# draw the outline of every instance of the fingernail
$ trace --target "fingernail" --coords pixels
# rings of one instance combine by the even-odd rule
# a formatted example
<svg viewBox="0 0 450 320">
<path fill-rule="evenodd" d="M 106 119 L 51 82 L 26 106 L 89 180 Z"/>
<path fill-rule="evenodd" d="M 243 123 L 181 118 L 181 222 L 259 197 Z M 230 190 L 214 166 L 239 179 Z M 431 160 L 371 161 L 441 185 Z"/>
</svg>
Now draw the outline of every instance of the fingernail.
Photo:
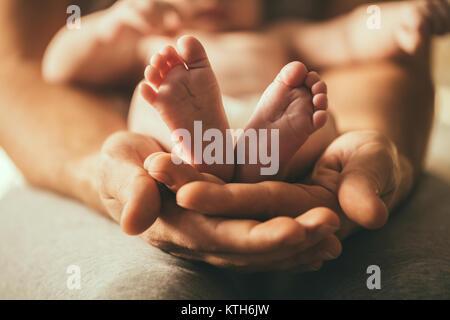
<svg viewBox="0 0 450 320">
<path fill-rule="evenodd" d="M 119 217 L 117 217 L 117 220 L 122 229 L 123 229 L 123 224 L 126 217 L 126 213 L 128 212 L 129 204 L 129 202 L 127 202 L 122 209 L 122 210 Z"/>
<path fill-rule="evenodd" d="M 149 172 L 149 173 L 153 178 L 169 187 L 173 186 L 173 184 L 174 184 L 172 180 L 167 174 L 160 172 Z"/>
<path fill-rule="evenodd" d="M 121 215 L 121 219 L 124 215 L 125 217 L 126 212 L 128 211 L 129 203 L 130 202 L 127 202 L 122 209 Z"/>
<path fill-rule="evenodd" d="M 315 263 L 311 265 L 310 266 L 310 270 L 313 271 L 317 271 L 321 269 L 323 265 L 322 262 L 319 262 Z"/>
<path fill-rule="evenodd" d="M 337 257 L 330 252 L 326 251 L 321 254 L 324 260 L 328 260 L 327 261 L 336 259 Z"/>
<path fill-rule="evenodd" d="M 147 157 L 145 161 L 144 160 L 144 165 L 143 165 L 146 170 L 148 170 L 148 168 L 150 164 L 153 159 L 160 155 L 161 154 L 157 152 L 155 153 L 154 153 Z"/>
<path fill-rule="evenodd" d="M 339 228 L 338 226 L 326 225 L 324 225 L 319 227 L 317 232 L 318 232 L 319 235 L 324 236 L 328 235 L 333 234 L 340 229 Z"/>
</svg>

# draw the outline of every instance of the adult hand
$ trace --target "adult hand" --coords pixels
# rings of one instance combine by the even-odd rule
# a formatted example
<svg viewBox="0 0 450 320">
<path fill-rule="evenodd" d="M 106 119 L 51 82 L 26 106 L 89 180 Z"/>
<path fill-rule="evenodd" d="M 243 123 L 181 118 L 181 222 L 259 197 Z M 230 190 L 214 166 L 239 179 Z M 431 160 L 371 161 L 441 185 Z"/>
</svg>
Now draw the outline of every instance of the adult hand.
<svg viewBox="0 0 450 320">
<path fill-rule="evenodd" d="M 263 222 L 250 219 L 232 219 L 207 216 L 193 211 L 184 209 L 177 206 L 173 195 L 166 195 L 161 215 L 152 226 L 143 235 L 144 239 L 150 244 L 171 254 L 185 259 L 202 261 L 215 266 L 242 272 L 280 271 L 301 272 L 317 270 L 321 268 L 323 261 L 333 259 L 340 255 L 341 245 L 334 233 L 339 227 L 339 218 L 332 212 L 324 208 L 319 210 L 314 209 L 296 218 L 278 217 Z"/>
<path fill-rule="evenodd" d="M 168 192 L 161 192 L 155 181 L 144 167 L 144 160 L 155 158 L 155 152 L 162 150 L 152 138 L 128 132 L 120 132 L 111 136 L 104 144 L 99 167 L 98 182 L 101 198 L 108 212 L 116 221 L 120 221 L 122 227 L 127 233 L 138 234 L 154 224 L 141 236 L 150 244 L 179 257 L 207 262 L 213 265 L 243 271 L 292 270 L 296 272 L 319 269 L 322 263 L 339 255 L 341 250 L 340 242 L 333 234 L 339 227 L 339 218 L 329 210 L 312 210 L 298 218 L 278 217 L 262 223 L 257 220 L 229 219 L 207 216 L 191 210 L 186 210 L 177 206 L 174 196 Z M 217 178 L 210 176 L 205 180 L 218 182 Z"/>
<path fill-rule="evenodd" d="M 312 175 L 306 184 L 291 184 L 280 182 L 264 182 L 256 184 L 219 184 L 206 181 L 196 181 L 178 186 L 177 203 L 182 207 L 209 215 L 235 217 L 245 214 L 247 217 L 268 218 L 279 216 L 295 217 L 314 208 L 326 207 L 331 209 L 341 217 L 341 228 L 338 234 L 343 239 L 360 226 L 371 229 L 380 228 L 386 223 L 390 210 L 407 196 L 412 187 L 413 179 L 413 170 L 407 159 L 398 154 L 396 147 L 390 140 L 374 132 L 366 131 L 358 131 L 345 134 L 336 139 L 326 150 L 316 164 Z"/>
<path fill-rule="evenodd" d="M 276 216 L 263 222 L 255 214 L 253 219 L 242 219 L 249 215 L 245 210 L 253 210 L 242 197 L 243 207 L 239 208 L 239 213 L 230 218 L 207 216 L 191 210 L 185 210 L 176 205 L 174 195 L 167 191 L 161 215 L 156 222 L 146 233 L 145 237 L 148 242 L 176 256 L 203 261 L 218 266 L 243 271 L 289 270 L 299 272 L 319 269 L 324 260 L 330 260 L 340 256 L 341 245 L 334 233 L 339 227 L 339 219 L 331 210 L 324 208 L 314 208 L 307 212 L 301 211 L 302 215 L 298 217 L 286 217 Z M 175 191 L 189 181 L 203 181 L 209 184 L 225 186 L 218 178 L 205 174 L 201 174 L 189 165 L 174 165 L 170 154 L 160 152 L 152 155 L 145 161 L 144 166 L 153 177 Z M 224 204 L 221 202 L 207 201 L 213 210 L 220 211 Z"/>
</svg>

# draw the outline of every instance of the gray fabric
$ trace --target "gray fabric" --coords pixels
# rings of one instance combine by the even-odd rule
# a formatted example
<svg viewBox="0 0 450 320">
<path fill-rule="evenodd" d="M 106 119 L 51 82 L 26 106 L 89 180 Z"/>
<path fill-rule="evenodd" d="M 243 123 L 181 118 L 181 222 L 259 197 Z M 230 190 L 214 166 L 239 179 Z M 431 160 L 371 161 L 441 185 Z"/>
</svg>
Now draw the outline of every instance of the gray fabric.
<svg viewBox="0 0 450 320">
<path fill-rule="evenodd" d="M 345 241 L 343 256 L 336 261 L 328 263 L 320 272 L 289 278 L 265 274 L 252 276 L 232 275 L 203 264 L 178 259 L 149 246 L 139 238 L 125 236 L 114 223 L 91 212 L 78 204 L 51 194 L 30 189 L 21 189 L 11 192 L 0 203 L 0 299 L 207 299 L 254 298 L 322 298 L 326 299 L 383 298 L 450 298 L 450 235 L 449 231 L 450 185 L 432 176 L 426 176 L 416 191 L 411 201 L 392 217 L 387 226 L 381 230 L 373 232 L 362 232 Z M 366 268 L 373 264 L 380 266 L 382 273 L 382 291 L 369 291 L 366 286 Z M 69 290 L 65 284 L 69 275 L 65 272 L 69 265 L 78 265 L 81 269 L 81 290 Z M 272 278 L 272 284 L 263 282 Z"/>
<path fill-rule="evenodd" d="M 186 261 L 171 256 L 150 246 L 138 237 L 129 237 L 122 233 L 116 224 L 69 200 L 41 191 L 25 188 L 10 192 L 0 203 L 0 299 L 189 299 L 222 299 L 238 297 L 239 292 L 235 291 L 226 274 L 205 264 Z M 69 276 L 66 272 L 69 265 L 78 265 L 81 271 L 81 290 L 68 290 L 66 283 Z"/>
</svg>

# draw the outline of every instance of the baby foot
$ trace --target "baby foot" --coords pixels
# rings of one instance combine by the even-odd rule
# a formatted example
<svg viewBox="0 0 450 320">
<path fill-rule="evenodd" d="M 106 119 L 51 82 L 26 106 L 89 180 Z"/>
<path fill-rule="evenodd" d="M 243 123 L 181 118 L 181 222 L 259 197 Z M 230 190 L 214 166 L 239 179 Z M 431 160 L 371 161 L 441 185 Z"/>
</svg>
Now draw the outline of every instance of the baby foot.
<svg viewBox="0 0 450 320">
<path fill-rule="evenodd" d="M 364 60 L 372 58 L 383 58 L 395 56 L 401 54 L 416 55 L 430 40 L 432 35 L 442 35 L 450 32 L 450 0 L 416 0 L 412 1 L 401 1 L 376 4 L 380 11 L 379 28 L 368 29 L 368 5 L 362 6 L 355 10 L 349 25 L 349 38 L 352 50 L 352 54 L 356 60 Z"/>
<path fill-rule="evenodd" d="M 260 170 L 263 166 L 259 164 L 253 165 L 248 163 L 248 158 L 245 165 L 236 165 L 236 180 L 246 182 L 256 182 L 268 179 L 272 180 L 285 179 L 288 166 L 293 156 L 306 141 L 312 133 L 324 126 L 327 120 L 327 110 L 328 105 L 326 85 L 315 72 L 308 72 L 307 68 L 300 62 L 292 62 L 283 68 L 275 80 L 265 91 L 254 114 L 251 118 L 246 129 L 269 129 L 279 129 L 279 172 L 274 176 L 262 176 Z M 271 147 L 270 143 L 272 139 L 268 138 L 267 152 L 270 153 Z M 248 157 L 250 151 L 246 143 L 246 153 Z"/>
<path fill-rule="evenodd" d="M 197 170 L 215 175 L 226 181 L 232 180 L 234 165 L 219 164 L 207 165 L 201 160 L 194 163 L 194 121 L 202 121 L 202 130 L 215 129 L 219 130 L 225 139 L 226 131 L 229 127 L 228 121 L 224 111 L 221 93 L 214 73 L 202 44 L 196 39 L 189 36 L 180 38 L 177 45 L 178 50 L 169 45 L 152 57 L 151 64 L 145 71 L 146 82 L 141 83 L 141 92 L 144 98 L 155 108 L 159 111 L 163 120 L 172 132 L 178 129 L 185 129 L 191 134 L 191 141 L 183 142 L 183 150 L 189 161 Z M 208 143 L 203 142 L 203 150 Z"/>
</svg>

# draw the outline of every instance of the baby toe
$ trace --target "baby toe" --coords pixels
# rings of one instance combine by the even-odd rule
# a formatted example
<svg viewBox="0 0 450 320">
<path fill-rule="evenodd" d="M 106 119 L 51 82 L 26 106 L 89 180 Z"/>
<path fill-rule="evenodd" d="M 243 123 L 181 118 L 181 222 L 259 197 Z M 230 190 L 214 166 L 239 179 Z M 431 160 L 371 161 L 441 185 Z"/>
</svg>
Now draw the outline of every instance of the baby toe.
<svg viewBox="0 0 450 320">
<path fill-rule="evenodd" d="M 210 65 L 206 51 L 204 47 L 200 41 L 194 37 L 190 36 L 184 36 L 179 39 L 177 43 L 179 55 L 190 69 L 209 67 Z"/>
<path fill-rule="evenodd" d="M 311 87 L 311 91 L 313 95 L 324 94 L 325 94 L 328 92 L 326 83 L 323 81 L 318 81 Z"/>
<path fill-rule="evenodd" d="M 322 93 L 318 94 L 313 97 L 313 104 L 316 109 L 321 110 L 326 110 L 328 107 L 328 98 L 326 94 Z"/>
<path fill-rule="evenodd" d="M 309 72 L 305 80 L 305 85 L 310 89 L 312 89 L 313 86 L 321 80 L 321 79 L 318 73 L 314 71 L 310 71 L 312 72 Z"/>
<path fill-rule="evenodd" d="M 161 56 L 165 58 L 167 62 L 170 67 L 173 67 L 179 64 L 183 64 L 183 62 L 181 58 L 179 56 L 177 52 L 173 46 L 167 46 L 164 48 L 159 52 Z"/>
<path fill-rule="evenodd" d="M 283 68 L 277 77 L 277 80 L 292 88 L 298 87 L 302 85 L 305 80 L 308 71 L 305 65 L 299 61 L 295 61 L 290 63 Z"/>
<path fill-rule="evenodd" d="M 313 123 L 315 130 L 317 130 L 323 127 L 326 123 L 328 119 L 328 115 L 327 111 L 322 110 L 318 110 L 320 111 L 315 112 L 313 116 Z"/>
<path fill-rule="evenodd" d="M 160 71 L 152 66 L 147 66 L 144 73 L 145 79 L 156 89 L 158 89 L 163 81 Z"/>
<path fill-rule="evenodd" d="M 165 77 L 167 74 L 170 68 L 167 62 L 167 60 L 160 54 L 158 53 L 152 56 L 150 64 L 155 68 L 158 69 L 161 74 L 162 77 Z"/>
<path fill-rule="evenodd" d="M 157 95 L 156 91 L 151 87 L 151 85 L 143 81 L 143 82 L 140 83 L 139 88 L 140 91 L 144 99 L 150 103 L 151 103 L 156 99 Z"/>
</svg>

